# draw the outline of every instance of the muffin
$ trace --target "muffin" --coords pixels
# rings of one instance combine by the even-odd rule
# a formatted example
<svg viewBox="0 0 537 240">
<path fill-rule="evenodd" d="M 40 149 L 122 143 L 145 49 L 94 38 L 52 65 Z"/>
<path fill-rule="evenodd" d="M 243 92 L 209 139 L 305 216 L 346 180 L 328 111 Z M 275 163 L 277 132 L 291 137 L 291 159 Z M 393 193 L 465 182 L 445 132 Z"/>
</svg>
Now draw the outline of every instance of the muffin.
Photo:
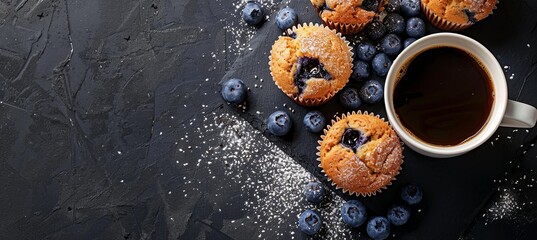
<svg viewBox="0 0 537 240">
<path fill-rule="evenodd" d="M 324 24 L 331 28 L 336 30 L 346 35 L 355 34 L 365 28 L 373 19 L 377 13 L 381 9 L 384 2 L 383 0 L 310 0 Z"/>
<path fill-rule="evenodd" d="M 367 196 L 374 195 L 382 189 L 391 184 L 391 182 L 399 172 L 403 161 L 402 148 L 401 142 L 393 129 L 382 119 L 372 114 L 358 112 L 358 113 L 353 112 L 336 119 L 327 129 L 319 142 L 318 153 L 321 168 L 327 177 L 337 188 L 349 193 L 358 195 Z"/>
<path fill-rule="evenodd" d="M 347 41 L 338 33 L 325 27 L 310 23 L 309 26 L 305 24 L 288 30 L 288 36 L 280 36 L 275 42 L 272 47 L 269 59 L 269 64 L 272 77 L 277 86 L 287 95 L 298 103 L 304 106 L 313 106 L 320 105 L 332 98 L 334 95 L 346 85 L 352 72 L 352 49 Z"/>
<path fill-rule="evenodd" d="M 421 4 L 423 11 L 432 24 L 438 28 L 448 31 L 458 31 L 463 30 L 484 19 L 492 13 L 496 6 L 498 0 L 421 0 Z"/>
</svg>

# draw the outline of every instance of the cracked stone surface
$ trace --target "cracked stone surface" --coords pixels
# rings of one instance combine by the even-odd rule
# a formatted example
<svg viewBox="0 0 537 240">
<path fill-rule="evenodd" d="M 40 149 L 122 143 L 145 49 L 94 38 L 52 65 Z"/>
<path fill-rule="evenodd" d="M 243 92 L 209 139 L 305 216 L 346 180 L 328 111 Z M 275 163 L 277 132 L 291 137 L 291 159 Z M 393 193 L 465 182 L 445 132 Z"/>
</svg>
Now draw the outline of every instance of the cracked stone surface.
<svg viewBox="0 0 537 240">
<path fill-rule="evenodd" d="M 272 82 L 268 68 L 268 55 L 272 44 L 280 33 L 272 20 L 277 9 L 288 5 L 297 10 L 300 22 L 319 22 L 309 1 L 261 1 L 270 16 L 260 28 L 247 27 L 240 18 L 241 0 L 186 0 L 176 1 L 154 0 L 0 0 L 0 180 L 2 187 L 0 198 L 0 239 L 306 239 L 296 226 L 297 215 L 307 208 L 317 208 L 326 221 L 318 239 L 367 239 L 365 228 L 347 229 L 338 218 L 341 201 L 353 198 L 329 186 L 330 197 L 318 207 L 302 201 L 301 190 L 306 182 L 317 178 L 327 184 L 317 165 L 315 153 L 319 136 L 306 132 L 300 121 L 308 110 L 292 102 Z M 537 169 L 536 130 L 500 128 L 484 145 L 467 154 L 453 159 L 431 159 L 405 148 L 403 171 L 393 185 L 375 197 L 359 199 L 365 203 L 370 215 L 384 215 L 387 208 L 396 200 L 400 187 L 409 182 L 424 187 L 425 201 L 415 210 L 408 226 L 394 228 L 392 239 L 537 239 Z M 533 0 L 500 3 L 492 16 L 461 33 L 482 42 L 495 55 L 505 71 L 510 98 L 537 106 L 537 21 L 534 17 L 537 5 Z M 242 78 L 250 89 L 246 106 L 240 109 L 224 103 L 219 94 L 219 83 L 231 77 Z M 287 110 L 295 124 L 291 135 L 281 138 L 271 136 L 266 130 L 264 119 L 276 109 Z M 318 108 L 328 118 L 344 112 L 335 99 Z M 379 103 L 360 108 L 386 117 L 383 104 Z M 428 25 L 429 33 L 438 31 Z"/>
</svg>

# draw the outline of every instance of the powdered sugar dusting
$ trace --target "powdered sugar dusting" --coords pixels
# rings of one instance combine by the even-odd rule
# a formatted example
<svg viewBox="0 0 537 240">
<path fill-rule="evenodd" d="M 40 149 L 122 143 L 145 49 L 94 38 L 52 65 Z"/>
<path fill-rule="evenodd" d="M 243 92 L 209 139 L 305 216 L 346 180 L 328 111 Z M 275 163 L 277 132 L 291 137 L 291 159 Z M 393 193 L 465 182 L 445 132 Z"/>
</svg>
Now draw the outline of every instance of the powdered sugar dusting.
<svg viewBox="0 0 537 240">
<path fill-rule="evenodd" d="M 297 227 L 297 220 L 301 212 L 307 209 L 316 209 L 321 213 L 324 223 L 321 235 L 322 239 L 338 239 L 351 237 L 351 232 L 340 219 L 340 207 L 344 200 L 328 190 L 327 199 L 321 206 L 313 206 L 305 201 L 303 195 L 303 189 L 306 183 L 315 179 L 312 175 L 263 136 L 243 119 L 228 113 L 218 114 L 213 112 L 200 119 L 183 124 L 185 129 L 193 129 L 185 134 L 178 143 L 178 152 L 184 154 L 186 146 L 201 153 L 196 165 L 193 171 L 211 175 L 204 180 L 213 182 L 203 184 L 220 184 L 228 182 L 235 182 L 235 187 L 240 186 L 241 198 L 247 199 L 242 205 L 241 210 L 247 213 L 247 220 L 253 222 L 259 229 L 256 238 L 266 239 L 265 233 L 285 239 L 294 239 L 302 234 Z M 190 147 L 189 136 L 195 136 L 204 139 L 203 145 Z M 194 190 L 200 190 L 200 181 L 196 179 L 183 179 Z M 226 226 L 235 226 L 239 229 L 245 223 L 238 219 L 226 223 Z M 192 124 L 201 122 L 203 127 L 191 128 Z M 185 163 L 180 160 L 176 161 L 182 168 Z M 221 166 L 225 166 L 223 176 L 215 173 L 222 173 Z M 223 192 L 230 186 L 220 186 Z"/>
<path fill-rule="evenodd" d="M 249 42 L 253 38 L 257 31 L 257 27 L 249 26 L 242 20 L 242 10 L 248 1 L 249 0 L 240 0 L 230 1 L 216 0 L 228 4 L 230 3 L 234 5 L 234 11 L 230 13 L 230 15 L 223 19 L 220 19 L 221 22 L 225 22 L 224 27 L 225 30 L 230 39 L 226 39 L 226 44 L 228 53 L 235 56 L 239 55 L 246 50 L 252 51 L 251 50 Z M 263 8 L 266 18 L 265 22 L 261 24 L 270 24 L 270 17 L 271 13 L 278 9 L 278 5 L 289 1 L 275 0 L 257 0 L 256 2 L 260 4 Z"/>
<path fill-rule="evenodd" d="M 535 201 L 526 198 L 524 192 L 534 188 L 536 184 L 535 180 L 537 176 L 533 170 L 530 170 L 529 174 L 523 174 L 511 179 L 503 178 L 505 179 L 494 180 L 494 182 L 503 183 L 503 186 L 497 189 L 497 195 L 484 211 L 481 217 L 485 218 L 485 225 L 492 222 L 502 220 L 517 220 L 534 221 L 536 216 L 528 216 L 527 210 L 534 208 Z"/>
<path fill-rule="evenodd" d="M 485 217 L 490 221 L 494 221 L 505 218 L 509 218 L 515 215 L 521 209 L 518 203 L 518 197 L 516 193 L 508 189 L 503 188 L 500 194 L 498 200 L 492 203 L 483 215 Z"/>
<path fill-rule="evenodd" d="M 484 7 L 487 8 L 489 8 L 491 5 L 492 4 L 491 1 L 485 0 L 471 0 L 469 1 L 470 5 L 469 9 L 480 9 Z"/>
</svg>

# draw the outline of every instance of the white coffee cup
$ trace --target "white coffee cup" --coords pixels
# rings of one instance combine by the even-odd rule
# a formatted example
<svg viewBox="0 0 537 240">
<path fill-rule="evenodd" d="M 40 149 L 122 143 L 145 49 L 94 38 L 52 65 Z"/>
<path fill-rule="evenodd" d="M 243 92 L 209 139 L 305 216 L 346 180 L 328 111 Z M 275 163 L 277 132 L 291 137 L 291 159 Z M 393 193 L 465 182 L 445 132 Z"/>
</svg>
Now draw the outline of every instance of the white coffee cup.
<svg viewBox="0 0 537 240">
<path fill-rule="evenodd" d="M 384 93 L 385 105 L 389 121 L 394 129 L 406 145 L 415 151 L 424 155 L 432 157 L 443 158 L 452 157 L 464 154 L 476 148 L 486 141 L 492 136 L 499 126 L 522 128 L 532 128 L 535 124 L 537 120 L 537 109 L 532 106 L 519 102 L 508 100 L 508 95 L 506 79 L 502 68 L 492 53 L 477 41 L 463 35 L 452 33 L 437 33 L 422 38 L 416 41 L 399 54 L 393 63 L 386 79 Z M 480 60 L 488 71 L 491 77 L 494 91 L 494 101 L 488 120 L 477 134 L 463 143 L 452 146 L 441 146 L 430 144 L 418 139 L 405 129 L 395 113 L 393 101 L 393 95 L 395 86 L 399 71 L 407 62 L 411 58 L 422 51 L 441 46 L 446 46 L 458 48 L 470 53 Z"/>
</svg>

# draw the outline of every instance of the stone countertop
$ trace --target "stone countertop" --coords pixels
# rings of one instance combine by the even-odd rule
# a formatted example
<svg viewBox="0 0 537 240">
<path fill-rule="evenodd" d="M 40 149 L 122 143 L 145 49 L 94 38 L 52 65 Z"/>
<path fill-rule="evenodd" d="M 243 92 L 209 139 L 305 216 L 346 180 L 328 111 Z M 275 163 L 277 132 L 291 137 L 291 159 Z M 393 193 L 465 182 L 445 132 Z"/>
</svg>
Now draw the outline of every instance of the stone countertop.
<svg viewBox="0 0 537 240">
<path fill-rule="evenodd" d="M 351 230 L 345 227 L 339 218 L 341 202 L 352 198 L 329 186 L 329 196 L 320 206 L 312 206 L 302 199 L 302 189 L 306 182 L 317 178 L 327 183 L 317 166 L 315 152 L 319 136 L 305 131 L 300 120 L 308 110 L 292 102 L 273 83 L 268 70 L 268 55 L 272 44 L 280 33 L 271 20 L 278 9 L 288 5 L 297 10 L 300 22 L 320 22 L 308 1 L 261 1 L 271 18 L 259 28 L 247 27 L 240 18 L 242 1 L 210 0 L 153 1 L 109 0 L 79 1 L 53 0 L 0 0 L 0 153 L 0 181 L 4 183 L 0 200 L 0 238 L 8 239 L 306 239 L 296 226 L 297 216 L 304 209 L 315 208 L 321 212 L 325 223 L 317 239 L 367 239 L 364 226 Z M 375 197 L 358 198 L 366 204 L 370 216 L 385 214 L 387 207 L 396 202 L 399 188 L 408 182 L 423 186 L 425 194 L 423 202 L 413 210 L 410 222 L 402 227 L 392 227 L 392 239 L 536 239 L 537 197 L 536 130 L 500 128 L 489 141 L 470 153 L 451 159 L 432 159 L 420 155 L 406 148 L 403 170 L 394 184 Z M 489 48 L 504 68 L 511 99 L 537 106 L 537 38 L 536 1 L 526 0 L 500 3 L 492 16 L 461 33 L 477 40 Z M 231 77 L 242 78 L 250 89 L 246 106 L 239 108 L 224 103 L 219 95 L 219 83 Z M 295 124 L 291 135 L 283 138 L 270 136 L 263 120 L 276 109 L 288 110 Z M 346 112 L 333 100 L 318 108 L 328 118 Z M 386 118 L 383 103 L 361 107 Z M 428 33 L 438 32 L 432 26 L 428 26 Z"/>
</svg>

